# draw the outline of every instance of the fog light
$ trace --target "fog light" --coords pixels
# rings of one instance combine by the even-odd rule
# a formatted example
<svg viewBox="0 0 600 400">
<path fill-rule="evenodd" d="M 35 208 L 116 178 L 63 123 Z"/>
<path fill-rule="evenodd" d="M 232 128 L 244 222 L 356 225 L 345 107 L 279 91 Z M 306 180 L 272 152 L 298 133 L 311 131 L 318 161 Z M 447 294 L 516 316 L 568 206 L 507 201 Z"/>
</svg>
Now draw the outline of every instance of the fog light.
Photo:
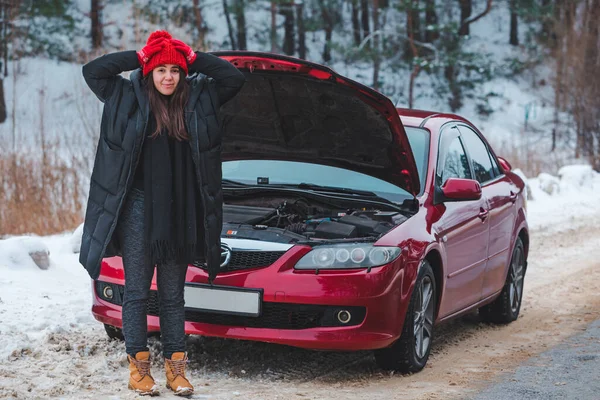
<svg viewBox="0 0 600 400">
<path fill-rule="evenodd" d="M 108 299 L 112 299 L 114 294 L 111 286 L 105 286 L 103 290 L 103 296 Z"/>
<path fill-rule="evenodd" d="M 351 318 L 351 314 L 349 311 L 345 310 L 339 310 L 336 315 L 339 322 L 343 324 L 346 324 L 350 322 Z"/>
</svg>

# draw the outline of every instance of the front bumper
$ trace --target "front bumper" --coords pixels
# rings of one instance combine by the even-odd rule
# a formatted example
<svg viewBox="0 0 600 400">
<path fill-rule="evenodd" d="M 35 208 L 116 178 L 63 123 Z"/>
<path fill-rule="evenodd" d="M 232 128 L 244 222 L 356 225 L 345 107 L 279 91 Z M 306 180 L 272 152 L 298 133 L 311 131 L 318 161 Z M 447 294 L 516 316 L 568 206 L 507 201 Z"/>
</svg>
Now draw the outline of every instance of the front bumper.
<svg viewBox="0 0 600 400">
<path fill-rule="evenodd" d="M 269 267 L 235 271 L 219 275 L 213 284 L 218 285 L 263 289 L 262 314 L 258 317 L 236 316 L 221 314 L 213 314 L 186 309 L 185 330 L 187 334 L 260 341 L 312 349 L 335 350 L 367 350 L 387 347 L 399 337 L 409 298 L 403 281 L 405 272 L 398 260 L 388 265 L 370 270 L 321 271 L 318 275 L 313 271 L 297 271 L 289 267 L 305 254 L 307 249 L 299 246 L 289 250 L 283 257 Z M 100 277 L 94 284 L 94 299 L 92 311 L 95 318 L 105 324 L 122 327 L 121 313 L 123 278 L 121 258 L 104 259 Z M 148 307 L 148 331 L 160 331 L 155 276 L 152 283 Z M 207 283 L 207 274 L 201 269 L 190 265 L 186 278 L 187 282 Z M 352 317 L 348 323 L 342 325 L 336 318 L 338 310 L 349 310 Z M 112 300 L 107 300 L 102 292 L 102 285 L 112 285 L 114 294 Z"/>
</svg>

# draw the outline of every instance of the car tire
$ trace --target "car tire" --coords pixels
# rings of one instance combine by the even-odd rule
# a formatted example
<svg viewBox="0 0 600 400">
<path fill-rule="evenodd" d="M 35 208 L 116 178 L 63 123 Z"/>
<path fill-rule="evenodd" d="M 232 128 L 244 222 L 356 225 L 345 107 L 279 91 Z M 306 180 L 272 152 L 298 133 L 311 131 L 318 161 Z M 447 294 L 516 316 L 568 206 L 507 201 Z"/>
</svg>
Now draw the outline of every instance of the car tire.
<svg viewBox="0 0 600 400">
<path fill-rule="evenodd" d="M 423 369 L 429 357 L 433 336 L 433 323 L 435 318 L 436 300 L 436 289 L 434 273 L 430 265 L 426 260 L 421 265 L 406 314 L 402 332 L 400 338 L 389 347 L 375 351 L 375 359 L 378 366 L 383 369 L 397 371 L 403 373 L 414 373 Z"/>
<path fill-rule="evenodd" d="M 122 329 L 106 324 L 104 324 L 104 327 L 107 334 L 110 339 L 118 340 L 122 341 L 124 340 L 124 336 L 122 330 Z"/>
<path fill-rule="evenodd" d="M 499 296 L 491 303 L 480 308 L 479 311 L 480 319 L 485 322 L 500 324 L 508 324 L 518 318 L 522 301 L 524 279 L 526 270 L 526 263 L 524 246 L 521 239 L 517 238 L 513 251 L 506 279 L 505 284 Z"/>
</svg>

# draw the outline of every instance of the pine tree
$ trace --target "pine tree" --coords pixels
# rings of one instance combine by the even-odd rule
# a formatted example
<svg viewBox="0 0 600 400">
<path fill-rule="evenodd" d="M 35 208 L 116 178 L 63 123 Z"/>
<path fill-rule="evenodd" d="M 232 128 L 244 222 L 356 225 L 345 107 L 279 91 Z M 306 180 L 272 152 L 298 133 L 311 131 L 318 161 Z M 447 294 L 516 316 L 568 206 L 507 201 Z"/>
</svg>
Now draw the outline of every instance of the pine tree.
<svg viewBox="0 0 600 400">
<path fill-rule="evenodd" d="M 74 59 L 76 52 L 73 44 L 73 40 L 76 33 L 75 26 L 75 18 L 68 12 L 73 10 L 72 0 L 38 0 L 34 1 L 14 0 L 1 0 L 0 5 L 0 70 L 5 78 L 8 74 L 8 61 L 12 59 L 18 59 L 23 57 L 40 56 L 56 59 L 69 61 Z M 4 92 L 3 80 L 0 74 L 0 123 L 4 122 L 7 116 Z"/>
</svg>

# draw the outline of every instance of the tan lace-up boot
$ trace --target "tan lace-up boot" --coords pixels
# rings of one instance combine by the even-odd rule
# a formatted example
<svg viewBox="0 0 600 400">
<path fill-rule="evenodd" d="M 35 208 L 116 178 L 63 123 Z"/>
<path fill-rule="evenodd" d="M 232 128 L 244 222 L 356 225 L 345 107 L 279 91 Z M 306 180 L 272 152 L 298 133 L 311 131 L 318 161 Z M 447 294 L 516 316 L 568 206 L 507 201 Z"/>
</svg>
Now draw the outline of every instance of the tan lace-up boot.
<svg viewBox="0 0 600 400">
<path fill-rule="evenodd" d="M 150 368 L 151 364 L 149 358 L 149 351 L 137 352 L 135 359 L 128 354 L 130 376 L 128 388 L 132 390 L 135 390 L 138 394 L 143 395 L 155 396 L 159 394 L 159 392 L 154 380 L 150 373 Z"/>
<path fill-rule="evenodd" d="M 182 352 L 177 352 L 172 354 L 171 359 L 165 359 L 165 365 L 167 382 L 166 387 L 174 392 L 177 396 L 188 396 L 192 394 L 194 390 L 194 388 L 185 376 L 185 367 L 188 359 L 186 353 Z"/>
</svg>

